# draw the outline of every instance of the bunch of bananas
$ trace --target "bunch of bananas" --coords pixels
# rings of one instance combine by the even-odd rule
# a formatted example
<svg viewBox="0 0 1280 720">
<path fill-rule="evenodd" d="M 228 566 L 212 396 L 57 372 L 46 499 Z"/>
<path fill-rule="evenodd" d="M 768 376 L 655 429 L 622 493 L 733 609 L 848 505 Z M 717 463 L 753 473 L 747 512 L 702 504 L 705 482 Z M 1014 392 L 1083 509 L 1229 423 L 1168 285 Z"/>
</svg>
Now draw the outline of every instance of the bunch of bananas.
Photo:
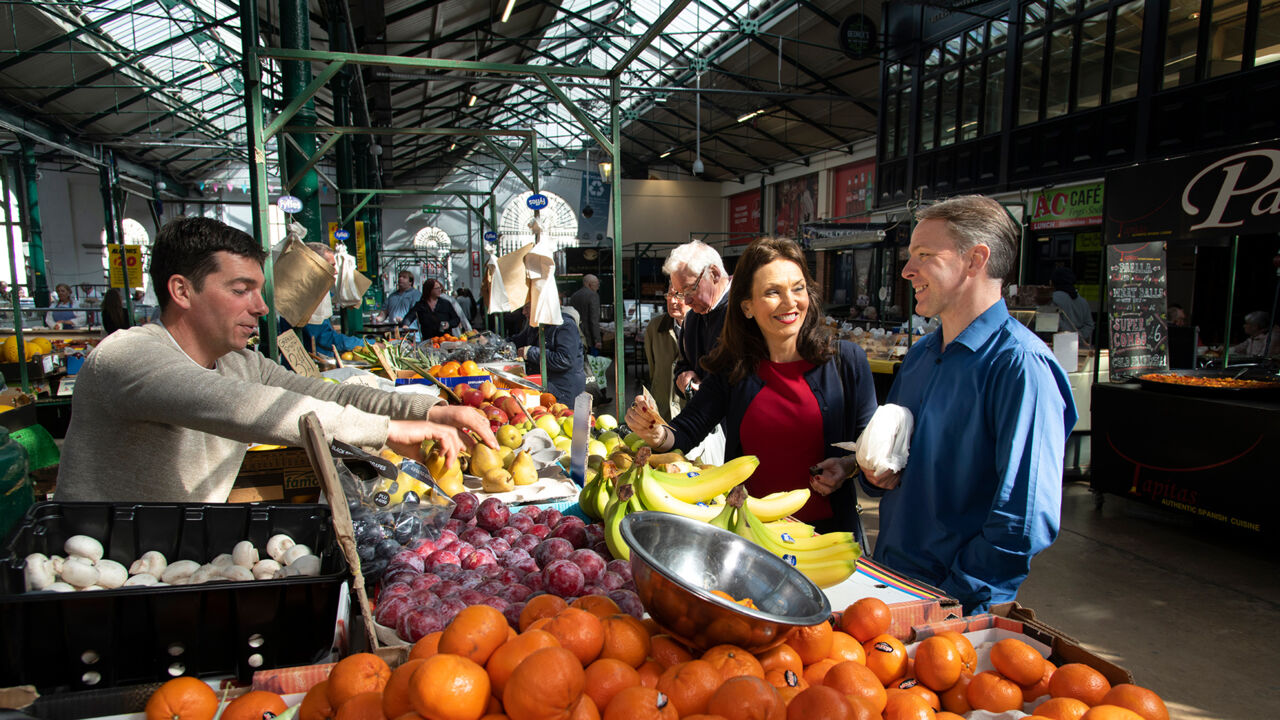
<svg viewBox="0 0 1280 720">
<path fill-rule="evenodd" d="M 579 503 L 585 514 L 603 523 L 605 541 L 614 557 L 628 560 L 631 552 L 620 534 L 621 519 L 631 512 L 648 510 L 672 513 L 699 520 L 736 533 L 777 555 L 802 572 L 821 588 L 841 583 L 854 572 L 862 550 L 849 532 L 815 535 L 813 526 L 783 519 L 798 511 L 810 499 L 808 488 L 775 493 L 759 498 L 749 497 L 743 484 L 759 464 L 755 456 L 741 456 L 719 467 L 703 469 L 701 473 L 676 474 L 655 470 L 649 463 L 650 448 L 642 447 L 638 451 L 633 464 L 621 473 L 611 472 L 609 463 L 588 482 L 579 495 Z"/>
</svg>

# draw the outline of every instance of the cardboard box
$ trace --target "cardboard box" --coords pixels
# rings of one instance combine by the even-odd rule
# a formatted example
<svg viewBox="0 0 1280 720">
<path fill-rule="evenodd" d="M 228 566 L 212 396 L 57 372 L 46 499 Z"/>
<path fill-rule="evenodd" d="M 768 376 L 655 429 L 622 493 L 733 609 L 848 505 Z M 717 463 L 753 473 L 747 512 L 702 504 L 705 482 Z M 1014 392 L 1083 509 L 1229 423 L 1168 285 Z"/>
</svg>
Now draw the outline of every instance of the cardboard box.
<svg viewBox="0 0 1280 720">
<path fill-rule="evenodd" d="M 228 499 L 230 503 L 251 502 L 277 502 L 281 500 L 294 503 L 313 503 L 318 501 L 320 492 L 319 483 L 304 451 L 299 448 L 283 448 L 274 450 L 252 451 L 247 453 Z"/>
</svg>

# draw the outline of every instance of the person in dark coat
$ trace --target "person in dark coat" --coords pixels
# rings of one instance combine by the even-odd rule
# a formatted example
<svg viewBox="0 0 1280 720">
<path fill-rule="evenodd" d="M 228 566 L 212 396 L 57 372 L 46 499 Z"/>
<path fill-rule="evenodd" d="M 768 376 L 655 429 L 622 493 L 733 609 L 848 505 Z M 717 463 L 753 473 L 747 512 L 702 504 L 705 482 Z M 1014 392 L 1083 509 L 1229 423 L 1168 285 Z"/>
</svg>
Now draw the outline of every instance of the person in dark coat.
<svg viewBox="0 0 1280 720">
<path fill-rule="evenodd" d="M 663 272 L 670 276 L 671 291 L 689 308 L 680 342 L 680 354 L 675 367 L 675 383 L 678 390 L 687 394 L 692 383 L 694 390 L 707 374 L 701 363 L 718 345 L 724 323 L 731 279 L 718 252 L 699 240 L 676 247 L 664 263 Z"/>
<path fill-rule="evenodd" d="M 542 384 L 545 390 L 554 394 L 558 401 L 571 406 L 578 395 L 584 392 L 586 385 L 584 347 L 576 321 L 566 313 L 560 326 L 544 326 L 547 367 L 547 377 L 543 378 Z M 509 339 L 518 347 L 518 355 L 525 360 L 527 372 L 536 374 L 540 369 L 541 350 L 539 346 L 538 326 L 530 326 Z M 526 304 L 523 313 L 527 317 L 530 307 Z"/>
<path fill-rule="evenodd" d="M 461 323 L 461 319 L 451 302 L 441 298 L 445 288 L 437 279 L 429 278 L 423 284 L 422 297 L 411 309 L 404 319 L 407 324 L 413 317 L 417 319 L 422 339 L 437 337 L 446 334 L 455 334 Z"/>
</svg>

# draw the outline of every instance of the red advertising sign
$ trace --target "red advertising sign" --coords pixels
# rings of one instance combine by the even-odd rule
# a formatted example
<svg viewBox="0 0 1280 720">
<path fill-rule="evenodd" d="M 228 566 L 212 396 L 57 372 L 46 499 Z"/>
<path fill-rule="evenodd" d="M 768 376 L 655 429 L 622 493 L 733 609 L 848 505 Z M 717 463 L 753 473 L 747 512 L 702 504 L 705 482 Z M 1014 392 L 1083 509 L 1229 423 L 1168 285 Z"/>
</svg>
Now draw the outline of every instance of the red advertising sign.
<svg viewBox="0 0 1280 720">
<path fill-rule="evenodd" d="M 480 251 L 470 251 L 471 269 L 471 273 L 472 277 L 481 277 L 481 270 Z"/>
<path fill-rule="evenodd" d="M 737 194 L 729 197 L 729 230 L 731 234 L 729 241 L 730 245 L 748 244 L 754 235 L 760 233 L 761 209 L 761 191 L 758 189 Z M 750 235 L 740 236 L 739 233 L 749 233 Z"/>
<path fill-rule="evenodd" d="M 850 222 L 867 213 L 871 206 L 874 189 L 875 160 L 867 160 L 846 165 L 831 171 L 832 215 L 832 222 Z"/>
<path fill-rule="evenodd" d="M 818 175 L 814 173 L 805 176 L 779 182 L 774 185 L 775 195 L 775 231 L 778 236 L 798 239 L 803 225 L 816 221 L 817 215 Z"/>
</svg>

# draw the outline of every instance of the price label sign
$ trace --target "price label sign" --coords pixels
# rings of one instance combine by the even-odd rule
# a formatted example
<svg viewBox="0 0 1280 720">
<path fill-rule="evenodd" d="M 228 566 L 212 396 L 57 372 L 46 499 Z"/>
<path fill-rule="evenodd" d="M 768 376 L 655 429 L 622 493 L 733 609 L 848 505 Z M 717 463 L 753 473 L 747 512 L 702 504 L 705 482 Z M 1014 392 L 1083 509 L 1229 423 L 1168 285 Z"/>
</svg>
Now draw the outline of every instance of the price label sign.
<svg viewBox="0 0 1280 720">
<path fill-rule="evenodd" d="M 142 275 L 142 254 L 140 245 L 123 245 L 123 254 L 119 245 L 109 245 L 108 250 L 110 262 L 110 286 L 117 288 L 139 288 L 143 286 Z"/>
<path fill-rule="evenodd" d="M 536 211 L 546 208 L 549 202 L 548 197 L 540 193 L 534 193 L 528 197 L 526 203 L 528 208 Z"/>
<path fill-rule="evenodd" d="M 335 239 L 341 242 L 344 242 L 350 239 L 351 235 L 349 231 L 345 229 L 338 229 L 334 231 L 334 235 Z"/>
<path fill-rule="evenodd" d="M 287 214 L 292 214 L 300 212 L 303 207 L 302 201 L 297 197 L 289 195 L 278 197 L 277 204 L 278 208 L 283 212 Z"/>
<path fill-rule="evenodd" d="M 484 232 L 483 239 L 487 242 L 496 242 L 498 239 L 498 235 L 494 230 Z"/>
<path fill-rule="evenodd" d="M 315 362 L 310 356 L 295 332 L 291 330 L 286 330 L 277 337 L 277 346 L 280 353 L 295 373 L 309 377 L 322 377 Z"/>
</svg>

